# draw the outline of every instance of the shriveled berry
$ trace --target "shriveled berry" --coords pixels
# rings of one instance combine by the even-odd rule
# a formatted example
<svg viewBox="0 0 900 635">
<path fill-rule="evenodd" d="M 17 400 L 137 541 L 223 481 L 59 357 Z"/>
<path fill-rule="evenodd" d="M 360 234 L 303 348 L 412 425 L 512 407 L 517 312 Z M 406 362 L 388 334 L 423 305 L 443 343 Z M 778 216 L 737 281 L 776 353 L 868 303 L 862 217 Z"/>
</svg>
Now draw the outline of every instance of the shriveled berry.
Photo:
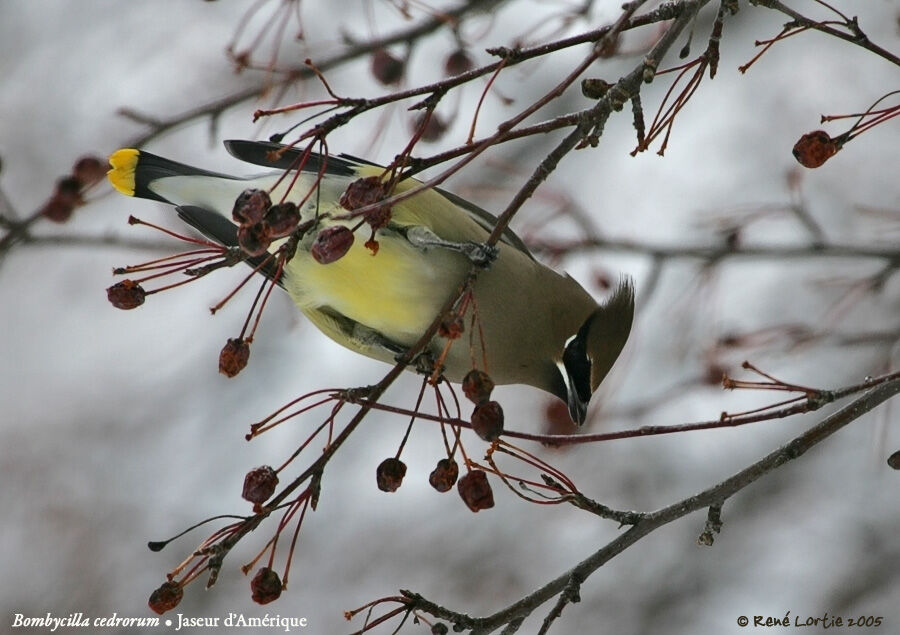
<svg viewBox="0 0 900 635">
<path fill-rule="evenodd" d="M 431 626 L 431 635 L 446 635 L 449 631 L 448 627 L 445 623 L 441 622 L 437 622 Z"/>
<path fill-rule="evenodd" d="M 339 204 L 345 209 L 352 211 L 375 204 L 385 199 L 388 195 L 385 183 L 377 176 L 358 178 L 350 184 L 339 199 Z M 381 205 L 364 213 L 365 220 L 373 230 L 383 228 L 391 219 L 391 207 L 387 205 Z"/>
<path fill-rule="evenodd" d="M 145 291 L 140 284 L 130 279 L 125 279 L 107 288 L 107 297 L 110 303 L 115 307 L 124 310 L 128 310 L 136 308 L 144 303 L 146 295 Z"/>
<path fill-rule="evenodd" d="M 429 484 L 436 490 L 443 493 L 449 491 L 457 481 L 459 470 L 458 464 L 452 458 L 445 458 L 438 461 L 436 468 L 432 471 L 429 477 Z"/>
<path fill-rule="evenodd" d="M 151 593 L 148 603 L 149 608 L 157 614 L 161 614 L 174 608 L 179 604 L 183 596 L 183 588 L 178 582 L 172 581 L 167 581 Z"/>
<path fill-rule="evenodd" d="M 58 197 L 74 206 L 82 203 L 81 196 L 82 182 L 77 178 L 73 176 L 69 176 L 58 180 L 56 186 L 55 197 Z"/>
<path fill-rule="evenodd" d="M 887 460 L 888 465 L 893 469 L 900 470 L 900 449 L 892 454 L 890 456 Z"/>
<path fill-rule="evenodd" d="M 340 197 L 339 204 L 345 209 L 351 211 L 376 203 L 385 197 L 385 191 L 384 184 L 378 176 L 371 176 L 357 179 L 350 183 Z"/>
<path fill-rule="evenodd" d="M 474 62 L 469 54 L 463 49 L 457 49 L 446 58 L 444 66 L 444 71 L 447 76 L 457 76 L 470 70 L 474 67 Z"/>
<path fill-rule="evenodd" d="M 480 510 L 492 508 L 494 505 L 493 494 L 485 472 L 482 470 L 472 470 L 458 481 L 457 486 L 458 491 L 461 497 L 470 510 L 477 513 Z"/>
<path fill-rule="evenodd" d="M 385 85 L 395 84 L 401 79 L 405 70 L 405 62 L 390 53 L 384 49 L 378 49 L 372 54 L 371 70 L 374 77 L 381 83 Z"/>
<path fill-rule="evenodd" d="M 425 119 L 428 115 L 424 112 L 413 119 L 413 130 L 416 131 L 422 130 L 421 135 L 422 140 L 430 142 L 436 141 L 442 138 L 446 132 L 448 127 L 441 117 L 436 113 L 431 113 L 426 122 Z"/>
<path fill-rule="evenodd" d="M 476 405 L 489 400 L 495 385 L 493 381 L 486 372 L 477 369 L 473 369 L 467 373 L 462 382 L 462 389 L 466 397 Z"/>
<path fill-rule="evenodd" d="M 488 442 L 492 442 L 498 439 L 503 432 L 504 416 L 502 408 L 498 402 L 494 401 L 486 401 L 476 405 L 471 417 L 472 428 L 480 438 Z"/>
<path fill-rule="evenodd" d="M 344 256 L 349 250 L 353 244 L 354 240 L 354 234 L 348 227 L 341 225 L 333 225 L 320 231 L 316 237 L 310 249 L 311 254 L 315 260 L 321 264 L 329 264 L 338 260 Z"/>
<path fill-rule="evenodd" d="M 457 314 L 451 314 L 440 323 L 438 330 L 438 334 L 443 337 L 449 339 L 458 339 L 464 333 L 464 323 L 462 317 Z"/>
<path fill-rule="evenodd" d="M 240 224 L 254 224 L 260 222 L 264 217 L 267 211 L 272 205 L 269 195 L 266 191 L 252 188 L 248 188 L 243 191 L 235 200 L 232 212 L 233 219 Z"/>
<path fill-rule="evenodd" d="M 289 235 L 296 229 L 299 224 L 301 217 L 300 213 L 296 205 L 292 201 L 274 205 L 265 213 L 264 222 L 268 229 L 268 234 L 270 238 L 281 238 Z"/>
<path fill-rule="evenodd" d="M 279 598 L 283 589 L 282 583 L 277 573 L 273 570 L 267 567 L 262 567 L 257 572 L 251 582 L 252 601 L 262 605 L 267 604 Z"/>
<path fill-rule="evenodd" d="M 239 244 L 243 251 L 249 256 L 259 256 L 266 253 L 271 243 L 271 239 L 268 228 L 261 222 L 251 224 L 242 224 L 238 229 L 237 235 Z"/>
<path fill-rule="evenodd" d="M 247 365 L 250 353 L 250 349 L 249 342 L 241 338 L 230 338 L 220 352 L 219 361 L 219 372 L 229 377 L 234 377 Z"/>
<path fill-rule="evenodd" d="M 40 211 L 41 215 L 52 222 L 59 223 L 64 223 L 70 218 L 76 206 L 59 195 L 53 195 L 44 205 Z"/>
<path fill-rule="evenodd" d="M 840 150 L 840 145 L 825 132 L 826 131 L 818 130 L 803 135 L 793 148 L 793 154 L 799 163 L 805 167 L 810 168 L 815 168 L 819 167 Z"/>
<path fill-rule="evenodd" d="M 104 163 L 97 156 L 87 155 L 78 159 L 74 165 L 72 171 L 72 175 L 83 187 L 92 185 L 100 181 L 105 177 L 106 171 Z"/>
<path fill-rule="evenodd" d="M 396 458 L 391 457 L 381 462 L 376 471 L 376 479 L 378 488 L 383 491 L 388 492 L 394 492 L 399 488 L 406 473 L 407 467 L 403 462 Z"/>
<path fill-rule="evenodd" d="M 246 474 L 243 486 L 242 497 L 246 500 L 254 504 L 255 508 L 261 505 L 272 496 L 279 482 L 277 474 L 271 466 L 265 465 L 253 469 Z"/>
</svg>

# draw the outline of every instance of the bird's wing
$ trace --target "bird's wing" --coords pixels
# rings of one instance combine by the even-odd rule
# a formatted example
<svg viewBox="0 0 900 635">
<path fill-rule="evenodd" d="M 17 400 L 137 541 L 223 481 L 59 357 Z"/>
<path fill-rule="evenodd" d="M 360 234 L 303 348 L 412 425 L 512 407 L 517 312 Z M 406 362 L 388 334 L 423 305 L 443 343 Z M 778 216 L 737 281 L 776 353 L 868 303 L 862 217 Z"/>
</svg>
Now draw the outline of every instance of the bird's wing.
<svg viewBox="0 0 900 635">
<path fill-rule="evenodd" d="M 295 169 L 299 166 L 305 151 L 294 147 L 288 148 L 281 144 L 269 142 L 240 140 L 229 140 L 224 142 L 227 151 L 237 159 L 257 165 L 281 169 Z M 310 153 L 303 167 L 303 172 L 318 173 L 325 162 L 324 174 L 346 177 L 356 176 L 361 168 L 382 167 L 376 164 L 344 154 L 325 157 L 317 153 Z M 440 188 L 433 188 L 433 190 L 464 211 L 474 222 L 488 233 L 492 231 L 497 221 L 495 216 L 461 197 Z M 521 238 L 507 227 L 501 235 L 501 241 L 509 245 L 534 260 L 533 256 Z"/>
</svg>

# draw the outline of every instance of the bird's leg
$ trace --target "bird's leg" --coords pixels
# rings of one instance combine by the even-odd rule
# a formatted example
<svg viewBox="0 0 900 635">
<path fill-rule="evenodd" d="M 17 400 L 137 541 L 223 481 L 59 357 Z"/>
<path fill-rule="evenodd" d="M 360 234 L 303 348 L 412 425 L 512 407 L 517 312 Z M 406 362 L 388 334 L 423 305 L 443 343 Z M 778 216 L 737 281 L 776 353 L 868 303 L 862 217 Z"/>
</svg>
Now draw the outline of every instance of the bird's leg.
<svg viewBox="0 0 900 635">
<path fill-rule="evenodd" d="M 431 352 L 426 350 L 419 353 L 415 356 L 409 366 L 414 369 L 417 374 L 428 376 L 434 372 L 435 368 L 435 361 Z M 405 353 L 406 352 L 395 354 L 395 359 L 398 363 Z"/>
<path fill-rule="evenodd" d="M 475 265 L 486 268 L 498 257 L 499 251 L 498 247 L 471 241 L 457 242 L 445 240 L 426 227 L 422 226 L 405 227 L 405 235 L 410 244 L 420 249 L 441 248 L 463 254 Z"/>
<path fill-rule="evenodd" d="M 342 389 L 339 392 L 340 398 L 351 403 L 357 403 L 369 399 L 376 387 L 373 385 Z"/>
</svg>

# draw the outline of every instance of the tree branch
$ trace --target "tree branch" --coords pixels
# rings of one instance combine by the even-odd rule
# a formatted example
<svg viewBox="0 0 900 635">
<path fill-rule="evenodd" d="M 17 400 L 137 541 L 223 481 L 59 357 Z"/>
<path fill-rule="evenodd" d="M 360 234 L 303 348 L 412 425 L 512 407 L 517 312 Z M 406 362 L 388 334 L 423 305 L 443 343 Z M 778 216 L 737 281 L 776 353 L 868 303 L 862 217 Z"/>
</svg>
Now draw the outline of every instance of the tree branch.
<svg viewBox="0 0 900 635">
<path fill-rule="evenodd" d="M 723 481 L 695 495 L 643 516 L 635 525 L 563 574 L 504 609 L 486 617 L 473 617 L 451 611 L 412 592 L 402 591 L 414 609 L 454 623 L 456 627 L 470 630 L 474 633 L 489 633 L 509 622 L 529 615 L 539 606 L 564 592 L 574 580 L 584 580 L 626 549 L 659 528 L 701 509 L 720 506 L 726 500 L 762 477 L 788 462 L 801 456 L 810 449 L 871 410 L 900 392 L 900 377 L 865 392 L 857 399 L 758 461 Z"/>
</svg>

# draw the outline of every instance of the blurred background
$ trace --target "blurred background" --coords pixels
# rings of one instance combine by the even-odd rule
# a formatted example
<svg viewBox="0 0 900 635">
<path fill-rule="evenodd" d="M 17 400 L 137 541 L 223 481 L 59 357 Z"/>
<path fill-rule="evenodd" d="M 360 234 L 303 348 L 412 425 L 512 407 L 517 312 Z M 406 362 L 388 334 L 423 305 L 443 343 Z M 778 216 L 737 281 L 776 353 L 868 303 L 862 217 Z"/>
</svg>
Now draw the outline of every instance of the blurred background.
<svg viewBox="0 0 900 635">
<path fill-rule="evenodd" d="M 512 224 L 544 260 L 570 273 L 599 298 L 622 273 L 634 277 L 639 296 L 635 328 L 624 354 L 592 404 L 591 432 L 704 420 L 777 401 L 778 395 L 722 391 L 721 374 L 755 380 L 739 367 L 744 358 L 785 381 L 827 389 L 897 369 L 900 304 L 897 259 L 818 257 L 811 244 L 894 250 L 900 241 L 897 123 L 889 121 L 851 143 L 817 171 L 800 168 L 790 150 L 800 135 L 820 127 L 819 115 L 860 112 L 895 86 L 897 67 L 860 48 L 814 32 L 780 41 L 743 75 L 736 69 L 758 53 L 753 41 L 776 36 L 786 17 L 741 3 L 741 12 L 726 21 L 718 76 L 705 80 L 676 119 L 664 158 L 652 150 L 630 157 L 636 142 L 629 112 L 611 117 L 598 148 L 571 153 Z M 245 472 L 260 464 L 279 465 L 321 419 L 311 414 L 246 443 L 247 427 L 287 401 L 312 389 L 373 384 L 388 370 L 328 342 L 281 294 L 274 294 L 255 340 L 248 369 L 232 380 L 217 373 L 218 351 L 241 328 L 251 295 L 248 290 L 213 317 L 209 311 L 246 273 L 235 268 L 149 299 L 139 311 L 116 311 L 104 297 L 114 268 L 166 255 L 132 243 L 162 243 L 160 235 L 126 223 L 129 213 L 177 229 L 178 219 L 163 205 L 120 197 L 101 183 L 65 225 L 39 220 L 0 260 L 0 560 L 0 621 L 23 615 L 145 616 L 149 594 L 209 531 L 199 529 L 155 554 L 145 547 L 213 514 L 250 512 L 240 493 Z M 451 6 L 399 2 L 268 2 L 247 21 L 248 3 L 187 0 L 142 3 L 33 1 L 0 3 L 0 208 L 6 221 L 20 220 L 40 209 L 80 155 L 108 153 L 146 137 L 153 121 L 178 122 L 147 142 L 148 151 L 231 174 L 257 171 L 224 153 L 223 138 L 265 138 L 300 121 L 302 113 L 252 123 L 253 110 L 323 97 L 319 82 L 282 83 L 282 74 L 249 68 L 237 73 L 225 50 L 245 51 L 279 6 L 289 7 L 283 39 L 270 29 L 250 58 L 265 64 L 278 44 L 277 70 L 330 59 L 350 47 L 399 32 Z M 706 516 L 697 513 L 657 531 L 598 571 L 582 586 L 582 603 L 568 607 L 554 632 L 733 633 L 738 616 L 884 616 L 886 633 L 900 624 L 897 474 L 884 461 L 898 447 L 897 404 L 890 401 L 798 460 L 769 475 L 725 503 L 723 531 L 709 549 L 695 544 Z M 471 616 L 497 611 L 571 567 L 620 533 L 616 525 L 572 508 L 529 505 L 495 483 L 496 509 L 472 515 L 455 493 L 437 494 L 426 482 L 443 446 L 431 424 L 416 426 L 403 456 L 409 468 L 403 487 L 391 496 L 376 490 L 374 468 L 397 449 L 407 420 L 373 412 L 326 470 L 319 509 L 304 522 L 287 590 L 276 604 L 256 606 L 240 568 L 268 541 L 271 522 L 235 548 L 210 592 L 199 581 L 188 588 L 178 611 L 190 617 L 276 614 L 309 619 L 308 633 L 335 633 L 361 629 L 362 621 L 344 622 L 343 612 L 404 587 Z M 566 472 L 586 495 L 617 509 L 655 510 L 717 483 L 821 420 L 823 412 L 745 427 L 620 441 L 561 450 L 524 446 Z M 399 86 L 381 85 L 366 54 L 325 71 L 340 96 L 368 97 L 439 80 L 459 38 L 477 66 L 492 61 L 485 47 L 536 43 L 599 27 L 617 18 L 620 2 L 594 2 L 576 19 L 577 2 L 516 0 L 466 13 L 456 37 L 447 27 L 390 53 L 410 58 Z M 556 133 L 495 147 L 444 186 L 490 210 L 500 211 L 559 137 Z M 582 60 L 588 49 L 579 46 L 502 72 L 477 119 L 479 137 L 541 96 Z M 409 140 L 413 116 L 403 105 L 367 115 L 329 137 L 329 148 L 387 163 Z M 448 95 L 437 111 L 447 129 L 416 149 L 420 156 L 463 144 L 485 82 L 481 79 Z M 558 430 L 558 409 L 534 390 L 507 386 L 497 391 L 509 428 L 531 432 Z M 898 52 L 898 5 L 888 0 L 833 3 L 853 15 L 873 42 Z M 650 26 L 624 35 L 616 54 L 593 67 L 588 75 L 613 81 L 634 67 L 661 30 Z M 409 373 L 388 392 L 387 402 L 410 406 L 420 381 Z M 696 22 L 690 59 L 704 50 L 716 8 L 709 6 Z M 671 82 L 672 74 L 645 88 L 643 102 L 648 124 Z M 574 86 L 540 118 L 585 108 L 589 103 Z M 557 253 L 539 248 L 585 238 L 608 247 Z M 241 93 L 258 94 L 208 116 L 189 113 Z M 812 1 L 790 0 L 793 8 L 823 20 L 835 17 Z M 713 261 L 695 257 L 698 249 L 726 246 L 737 253 Z M 795 252 L 792 257 L 738 255 L 755 247 Z M 847 119 L 823 126 L 835 135 L 850 127 Z M 538 611 L 521 632 L 536 632 L 544 611 Z M 664 65 L 675 65 L 681 38 Z"/>
</svg>

